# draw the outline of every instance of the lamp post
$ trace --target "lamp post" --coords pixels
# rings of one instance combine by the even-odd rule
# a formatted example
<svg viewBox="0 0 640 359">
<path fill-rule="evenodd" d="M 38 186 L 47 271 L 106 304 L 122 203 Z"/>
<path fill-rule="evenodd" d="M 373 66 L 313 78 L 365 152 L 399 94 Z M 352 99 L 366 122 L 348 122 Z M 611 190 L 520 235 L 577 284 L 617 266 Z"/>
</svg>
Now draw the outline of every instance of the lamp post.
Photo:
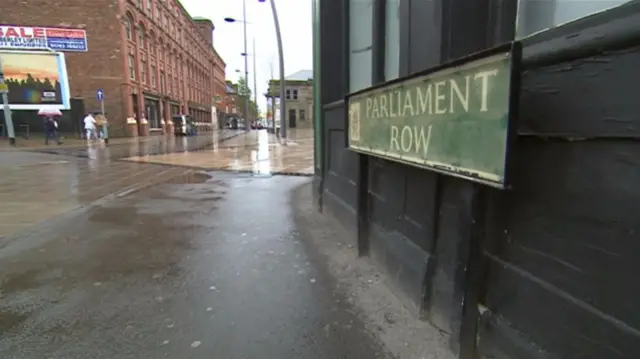
<svg viewBox="0 0 640 359">
<path fill-rule="evenodd" d="M 285 87 L 284 62 L 284 58 L 282 40 L 279 21 L 277 11 L 275 4 L 275 0 L 269 0 L 271 6 L 272 14 L 274 19 L 274 23 L 276 34 L 278 50 L 279 59 L 280 83 L 280 109 L 281 131 L 281 137 L 286 145 L 286 134 L 287 130 L 286 115 L 286 102 L 284 101 Z M 264 2 L 267 0 L 257 0 L 260 2 Z"/>
<path fill-rule="evenodd" d="M 245 57 L 250 56 L 254 57 L 253 58 L 253 89 L 254 103 L 257 107 L 257 76 L 256 61 L 257 55 L 256 57 L 255 42 L 255 38 L 253 38 L 253 52 L 252 54 L 242 53 L 241 55 Z M 256 112 L 256 116 L 257 118 L 257 114 Z"/>
<path fill-rule="evenodd" d="M 241 21 L 243 25 L 243 33 L 244 53 L 247 54 L 247 29 L 246 24 L 247 26 L 246 15 L 246 0 L 243 0 L 243 20 Z M 250 127 L 248 123 L 249 109 L 249 100 L 248 95 L 246 100 L 245 98 L 244 110 L 245 126 L 245 130 L 249 131 Z M 244 56 L 244 70 L 245 86 L 247 85 L 248 79 L 248 60 L 246 56 Z M 225 18 L 224 20 L 227 22 L 236 22 L 236 20 L 232 18 Z"/>
<path fill-rule="evenodd" d="M 274 20 L 278 50 L 279 62 L 280 92 L 279 96 L 280 100 L 280 111 L 281 137 L 286 145 L 286 134 L 287 130 L 286 115 L 286 104 L 284 100 L 285 88 L 284 61 L 283 47 L 279 21 L 277 11 L 275 4 L 275 0 L 269 0 Z M 243 21 L 245 30 L 244 33 L 245 54 L 247 53 L 246 48 L 246 11 L 245 0 L 243 0 L 243 14 L 244 18 Z M 248 74 L 247 66 L 248 68 L 247 59 L 245 55 L 245 74 Z M 236 22 L 236 20 L 232 18 L 225 18 L 225 22 Z M 258 0 L 259 2 L 263 3 L 267 0 Z"/>
<path fill-rule="evenodd" d="M 256 58 L 255 38 L 255 36 L 253 39 L 253 67 L 254 87 L 254 103 L 256 107 L 256 111 L 257 109 L 257 79 Z M 257 110 L 256 112 L 256 117 L 257 115 Z"/>
</svg>

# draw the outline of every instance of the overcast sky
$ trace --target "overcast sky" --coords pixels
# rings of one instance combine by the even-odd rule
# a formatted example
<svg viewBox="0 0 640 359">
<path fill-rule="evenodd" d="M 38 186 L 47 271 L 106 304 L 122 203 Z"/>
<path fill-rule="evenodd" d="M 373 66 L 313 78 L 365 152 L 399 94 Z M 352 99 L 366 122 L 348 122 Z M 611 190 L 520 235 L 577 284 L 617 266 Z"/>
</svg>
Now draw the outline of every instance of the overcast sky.
<svg viewBox="0 0 640 359">
<path fill-rule="evenodd" d="M 236 70 L 244 71 L 244 60 L 240 54 L 244 52 L 243 35 L 243 27 L 241 22 L 229 23 L 224 21 L 225 16 L 242 20 L 243 14 L 242 0 L 180 0 L 193 17 L 204 17 L 213 21 L 215 28 L 213 35 L 214 46 L 226 63 L 226 71 L 227 79 L 236 82 L 240 74 Z M 312 9 L 311 0 L 275 0 L 282 32 L 285 61 L 285 74 L 288 75 L 303 69 L 312 69 L 313 56 L 312 51 Z M 262 111 L 265 107 L 265 101 L 263 95 L 266 91 L 268 81 L 271 77 L 271 69 L 273 65 L 273 77 L 278 78 L 278 53 L 273 18 L 268 0 L 262 3 L 257 0 L 245 0 L 247 11 L 247 45 L 249 54 L 253 53 L 252 44 L 254 38 L 256 45 L 256 58 L 258 103 Z M 249 56 L 249 84 L 253 92 L 253 58 Z"/>
</svg>

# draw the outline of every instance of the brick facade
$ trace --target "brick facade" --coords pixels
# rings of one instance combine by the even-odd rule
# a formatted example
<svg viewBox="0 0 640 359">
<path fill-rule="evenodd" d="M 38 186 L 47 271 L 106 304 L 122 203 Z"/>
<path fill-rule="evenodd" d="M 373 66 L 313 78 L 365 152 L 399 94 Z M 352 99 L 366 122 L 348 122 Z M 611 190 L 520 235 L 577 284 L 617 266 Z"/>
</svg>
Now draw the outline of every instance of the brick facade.
<svg viewBox="0 0 640 359">
<path fill-rule="evenodd" d="M 0 12 L 0 24 L 83 28 L 87 31 L 88 53 L 66 53 L 71 96 L 84 98 L 86 110 L 99 110 L 99 104 L 96 98 L 96 90 L 102 88 L 105 94 L 105 110 L 112 126 L 110 133 L 114 135 L 147 135 L 149 130 L 162 132 L 174 112 L 188 113 L 200 122 L 211 122 L 211 112 L 216 96 L 225 96 L 225 63 L 213 48 L 213 24 L 207 19 L 192 19 L 179 2 L 172 0 L 67 0 L 63 3 L 54 4 L 44 0 L 2 0 L 4 8 L 13 10 Z M 134 123 L 127 126 L 127 119 Z"/>
</svg>

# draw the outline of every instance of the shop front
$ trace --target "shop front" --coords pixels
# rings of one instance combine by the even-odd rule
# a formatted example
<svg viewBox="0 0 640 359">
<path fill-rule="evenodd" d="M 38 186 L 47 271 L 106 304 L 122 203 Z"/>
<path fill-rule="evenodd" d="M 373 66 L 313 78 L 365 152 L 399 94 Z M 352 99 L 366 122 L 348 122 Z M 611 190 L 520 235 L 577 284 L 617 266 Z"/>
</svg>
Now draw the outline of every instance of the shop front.
<svg viewBox="0 0 640 359">
<path fill-rule="evenodd" d="M 145 95 L 144 101 L 145 109 L 145 113 L 147 117 L 148 126 L 150 134 L 156 134 L 162 131 L 162 108 L 160 100 L 158 98 Z"/>
<path fill-rule="evenodd" d="M 198 103 L 190 102 L 188 103 L 189 109 L 189 114 L 194 120 L 200 132 L 212 130 L 212 120 L 211 107 L 208 108 Z"/>
<path fill-rule="evenodd" d="M 368 256 L 384 274 L 385 281 L 410 310 L 449 336 L 452 351 L 460 358 L 577 359 L 640 358 L 640 316 L 627 300 L 640 294 L 634 275 L 640 268 L 640 231 L 635 213 L 640 212 L 640 168 L 638 162 L 640 126 L 635 90 L 639 76 L 640 2 L 547 0 L 494 1 L 434 0 L 315 0 L 315 82 L 317 146 L 315 186 L 319 209 L 336 218 L 348 229 L 361 256 Z"/>
</svg>

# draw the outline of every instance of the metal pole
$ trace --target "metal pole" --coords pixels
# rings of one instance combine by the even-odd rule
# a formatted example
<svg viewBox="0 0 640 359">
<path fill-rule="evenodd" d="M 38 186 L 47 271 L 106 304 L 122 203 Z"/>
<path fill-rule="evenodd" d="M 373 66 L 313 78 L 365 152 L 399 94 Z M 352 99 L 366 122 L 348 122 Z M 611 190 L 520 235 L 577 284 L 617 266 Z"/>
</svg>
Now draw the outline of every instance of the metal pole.
<svg viewBox="0 0 640 359">
<path fill-rule="evenodd" d="M 7 136 L 9 140 L 10 145 L 15 146 L 15 135 L 11 111 L 9 104 L 8 97 L 8 91 L 3 91 L 2 94 L 3 107 L 6 127 L 7 131 Z M 3 70 L 2 59 L 0 55 L 0 83 L 4 83 L 4 75 Z"/>
<path fill-rule="evenodd" d="M 254 95 L 254 103 L 256 107 L 257 105 L 257 79 L 256 60 L 256 53 L 255 40 L 255 36 L 253 39 L 253 67 Z"/>
<path fill-rule="evenodd" d="M 275 109 L 275 99 L 272 92 L 271 87 L 271 80 L 273 80 L 273 63 L 271 58 L 270 63 L 270 79 L 268 88 L 268 92 L 271 97 L 272 117 L 272 129 L 274 134 L 276 134 L 276 130 Z"/>
<path fill-rule="evenodd" d="M 103 138 L 105 145 L 109 143 L 108 134 L 108 123 L 106 117 L 104 103 L 104 97 L 103 97 L 100 102 L 101 108 L 101 113 L 103 117 L 102 132 Z"/>
<path fill-rule="evenodd" d="M 244 55 L 245 77 L 244 76 L 245 81 L 245 104 L 244 109 L 245 115 L 244 113 L 245 123 L 245 131 L 249 131 L 250 127 L 249 120 L 249 103 L 250 97 L 246 93 L 247 88 L 248 90 L 248 63 L 247 40 L 247 31 L 246 4 L 246 0 L 243 0 L 243 19 Z"/>
<path fill-rule="evenodd" d="M 271 99 L 271 106 L 272 118 L 273 134 L 276 134 L 277 136 L 276 127 L 275 113 L 276 107 L 275 98 L 276 97 L 271 94 L 270 93 Z"/>
<path fill-rule="evenodd" d="M 280 82 L 280 111 L 281 131 L 281 135 L 282 139 L 286 142 L 287 125 L 286 120 L 286 104 L 284 95 L 285 93 L 285 89 L 284 58 L 282 40 L 279 21 L 275 4 L 275 0 L 270 0 L 271 7 L 274 19 L 274 23 L 276 32 L 279 60 Z"/>
</svg>

